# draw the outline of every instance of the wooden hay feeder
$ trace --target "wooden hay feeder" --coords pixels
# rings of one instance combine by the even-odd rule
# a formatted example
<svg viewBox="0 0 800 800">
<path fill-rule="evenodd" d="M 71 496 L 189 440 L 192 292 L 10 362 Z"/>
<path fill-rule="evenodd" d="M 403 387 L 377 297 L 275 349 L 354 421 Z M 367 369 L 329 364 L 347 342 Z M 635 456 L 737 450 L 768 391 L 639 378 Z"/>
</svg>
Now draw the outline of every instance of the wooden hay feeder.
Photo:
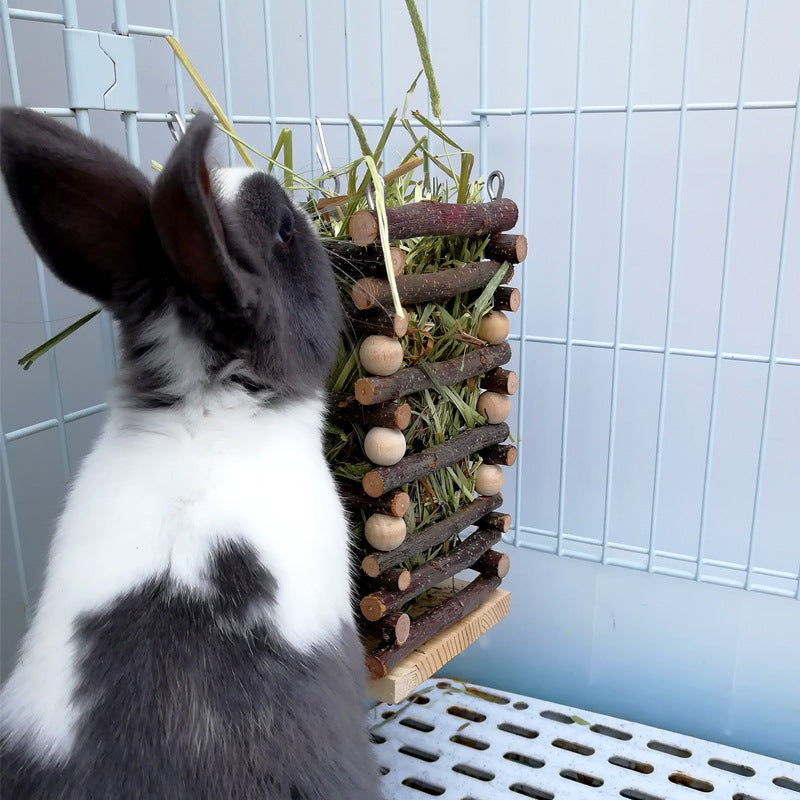
<svg viewBox="0 0 800 800">
<path fill-rule="evenodd" d="M 386 209 L 393 267 L 404 315 L 391 312 L 391 291 L 383 266 L 375 211 L 356 211 L 349 223 L 350 240 L 329 241 L 333 261 L 347 274 L 345 306 L 356 340 L 351 356 L 360 362 L 350 381 L 333 395 L 332 428 L 347 445 L 338 449 L 331 458 L 343 497 L 355 523 L 353 547 L 360 564 L 360 619 L 373 698 L 396 703 L 509 612 L 509 595 L 498 587 L 509 569 L 508 556 L 493 549 L 510 526 L 510 515 L 498 511 L 502 503 L 503 466 L 513 465 L 517 449 L 507 442 L 510 398 L 518 388 L 517 374 L 502 367 L 511 359 L 506 313 L 519 309 L 520 292 L 507 286 L 527 250 L 525 236 L 504 233 L 517 223 L 518 211 L 513 201 L 502 199 L 484 203 L 454 204 L 425 201 Z M 407 240 L 420 241 L 418 237 L 441 237 L 442 260 L 406 266 Z M 457 324 L 443 335 L 430 309 L 437 308 L 452 323 L 465 308 L 470 331 Z M 451 257 L 455 251 L 480 255 L 467 263 Z M 466 569 L 478 573 L 469 583 L 454 578 Z M 474 525 L 477 530 L 461 538 Z"/>
</svg>

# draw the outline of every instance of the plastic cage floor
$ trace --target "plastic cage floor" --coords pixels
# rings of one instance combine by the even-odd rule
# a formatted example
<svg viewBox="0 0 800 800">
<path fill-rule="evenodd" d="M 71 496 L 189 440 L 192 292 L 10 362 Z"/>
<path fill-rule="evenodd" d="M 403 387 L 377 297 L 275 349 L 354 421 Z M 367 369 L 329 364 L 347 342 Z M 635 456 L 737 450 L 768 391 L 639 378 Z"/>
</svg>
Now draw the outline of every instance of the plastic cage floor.
<svg viewBox="0 0 800 800">
<path fill-rule="evenodd" d="M 703 797 L 731 800 L 800 800 L 800 766 L 725 746 L 594 713 L 456 681 L 433 679 L 424 682 L 402 707 L 379 704 L 368 712 L 375 752 L 384 774 L 383 785 L 386 800 L 423 800 L 427 797 L 440 797 L 446 800 L 489 800 L 519 797 L 540 800 L 582 800 L 594 798 L 627 798 L 631 800 L 698 800 Z"/>
</svg>

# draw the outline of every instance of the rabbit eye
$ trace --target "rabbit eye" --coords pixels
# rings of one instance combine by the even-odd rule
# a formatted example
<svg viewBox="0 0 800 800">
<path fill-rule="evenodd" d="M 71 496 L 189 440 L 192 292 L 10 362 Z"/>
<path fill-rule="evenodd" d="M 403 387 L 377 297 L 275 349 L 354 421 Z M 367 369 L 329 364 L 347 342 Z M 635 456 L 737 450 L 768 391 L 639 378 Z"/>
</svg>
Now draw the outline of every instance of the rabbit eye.
<svg viewBox="0 0 800 800">
<path fill-rule="evenodd" d="M 283 244 L 288 243 L 292 237 L 294 229 L 294 217 L 292 211 L 288 208 L 284 207 L 280 213 L 280 218 L 278 228 L 276 234 L 276 241 Z"/>
</svg>

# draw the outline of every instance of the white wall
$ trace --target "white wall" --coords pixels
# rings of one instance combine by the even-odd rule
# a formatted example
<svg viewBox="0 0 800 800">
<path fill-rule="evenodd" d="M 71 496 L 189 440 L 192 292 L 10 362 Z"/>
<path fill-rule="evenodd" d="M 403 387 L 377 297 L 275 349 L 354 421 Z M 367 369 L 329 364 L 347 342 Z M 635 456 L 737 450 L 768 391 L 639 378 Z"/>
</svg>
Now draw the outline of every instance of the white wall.
<svg viewBox="0 0 800 800">
<path fill-rule="evenodd" d="M 511 426 L 521 438 L 519 468 L 508 473 L 505 499 L 515 518 L 511 616 L 447 669 L 451 674 L 684 731 L 786 758 L 800 759 L 800 691 L 796 677 L 798 658 L 800 542 L 796 499 L 800 491 L 800 205 L 797 104 L 800 69 L 800 5 L 790 0 L 661 0 L 629 1 L 542 0 L 512 0 L 417 0 L 427 25 L 449 133 L 477 153 L 480 170 L 503 169 L 507 195 L 518 200 L 531 255 L 520 272 L 526 305 L 513 322 L 515 365 L 523 379 Z M 279 115 L 278 124 L 238 125 L 244 138 L 267 149 L 285 119 L 321 115 L 334 164 L 355 154 L 354 139 L 338 121 L 354 112 L 375 140 L 377 125 L 402 99 L 419 66 L 403 2 L 383 0 L 227 3 L 228 50 L 220 46 L 218 6 L 211 0 L 181 0 L 177 4 L 180 39 L 225 108 L 237 115 Z M 2 666 L 7 670 L 24 623 L 25 590 L 36 599 L 52 519 L 59 508 L 67 476 L 86 451 L 102 418 L 97 415 L 19 439 L 14 432 L 26 426 L 101 402 L 109 374 L 100 325 L 92 324 L 59 347 L 57 356 L 22 374 L 15 359 L 45 337 L 40 298 L 45 289 L 56 331 L 92 305 L 47 277 L 38 283 L 34 262 L 3 197 L 0 291 L 3 430 L 10 433 L 2 522 Z M 11 20 L 23 104 L 56 107 L 67 105 L 60 26 Z M 140 111 L 149 114 L 204 107 L 194 86 L 178 83 L 169 49 L 161 37 L 136 35 Z M 164 158 L 172 142 L 162 121 L 134 125 L 142 166 Z M 127 3 L 130 24 L 172 28 L 168 0 Z M 127 141 L 116 113 L 89 112 L 92 131 L 125 153 Z M 112 2 L 77 3 L 79 25 L 110 31 Z M 308 125 L 294 124 L 296 167 L 315 171 Z M 0 84 L 4 104 L 13 96 L 5 42 Z M 390 139 L 390 163 L 409 148 L 402 130 Z M 60 13 L 59 1 L 16 4 Z M 216 152 L 224 162 L 229 149 L 219 141 Z M 427 108 L 421 90 L 412 106 Z M 481 118 L 479 107 L 502 111 Z"/>
</svg>

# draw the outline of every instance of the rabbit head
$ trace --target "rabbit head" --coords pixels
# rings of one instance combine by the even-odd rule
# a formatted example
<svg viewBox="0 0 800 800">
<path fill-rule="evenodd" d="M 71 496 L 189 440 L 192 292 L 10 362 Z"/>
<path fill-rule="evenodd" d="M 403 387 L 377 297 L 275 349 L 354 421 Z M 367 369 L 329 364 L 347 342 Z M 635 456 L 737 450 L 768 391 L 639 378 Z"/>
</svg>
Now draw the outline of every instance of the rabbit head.
<svg viewBox="0 0 800 800">
<path fill-rule="evenodd" d="M 19 107 L 2 111 L 2 169 L 10 194 L 24 228 L 40 256 L 62 281 L 100 301 L 118 321 L 123 354 L 120 374 L 124 401 L 147 406 L 171 405 L 196 388 L 204 389 L 220 382 L 235 381 L 249 391 L 279 398 L 314 393 L 323 386 L 335 353 L 342 314 L 329 261 L 305 213 L 292 202 L 274 178 L 255 169 L 208 169 L 205 155 L 214 126 L 210 115 L 198 114 L 152 186 L 144 175 L 112 150 L 40 114 Z"/>
</svg>

